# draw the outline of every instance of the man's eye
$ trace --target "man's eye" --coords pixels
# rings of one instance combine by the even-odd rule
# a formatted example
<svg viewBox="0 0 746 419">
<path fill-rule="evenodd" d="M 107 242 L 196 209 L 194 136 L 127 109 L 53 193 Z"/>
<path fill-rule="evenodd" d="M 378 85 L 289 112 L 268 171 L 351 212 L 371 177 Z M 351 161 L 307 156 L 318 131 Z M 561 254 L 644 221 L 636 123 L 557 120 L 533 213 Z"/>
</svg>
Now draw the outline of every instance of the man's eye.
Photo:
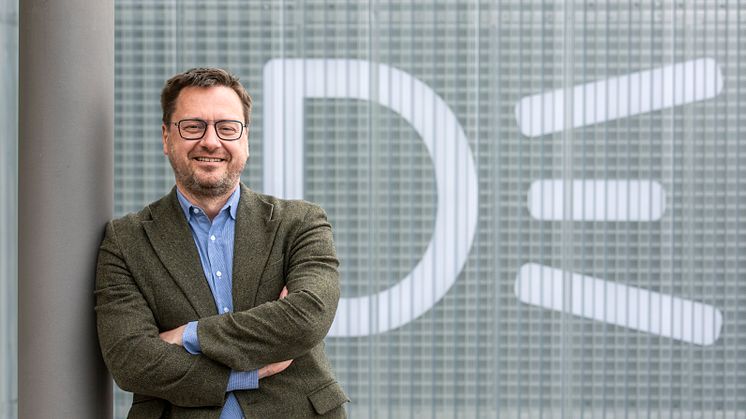
<svg viewBox="0 0 746 419">
<path fill-rule="evenodd" d="M 199 131 L 203 129 L 201 124 L 194 123 L 190 123 L 188 124 L 182 125 L 182 128 L 189 131 Z"/>
</svg>

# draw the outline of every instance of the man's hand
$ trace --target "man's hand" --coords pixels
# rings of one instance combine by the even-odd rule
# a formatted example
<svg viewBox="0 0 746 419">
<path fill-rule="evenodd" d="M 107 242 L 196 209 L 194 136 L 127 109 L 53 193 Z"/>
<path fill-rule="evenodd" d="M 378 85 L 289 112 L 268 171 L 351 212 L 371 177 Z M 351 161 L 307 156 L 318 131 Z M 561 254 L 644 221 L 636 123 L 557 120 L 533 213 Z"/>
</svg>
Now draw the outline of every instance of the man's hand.
<svg viewBox="0 0 746 419">
<path fill-rule="evenodd" d="M 291 360 L 283 361 L 267 365 L 263 367 L 258 370 L 258 378 L 260 379 L 268 377 L 274 375 L 283 371 L 290 366 L 293 361 L 291 358 Z"/>
<path fill-rule="evenodd" d="M 162 340 L 168 343 L 183 346 L 183 339 L 182 341 L 184 331 L 186 324 L 176 328 L 160 333 L 159 335 Z"/>
</svg>

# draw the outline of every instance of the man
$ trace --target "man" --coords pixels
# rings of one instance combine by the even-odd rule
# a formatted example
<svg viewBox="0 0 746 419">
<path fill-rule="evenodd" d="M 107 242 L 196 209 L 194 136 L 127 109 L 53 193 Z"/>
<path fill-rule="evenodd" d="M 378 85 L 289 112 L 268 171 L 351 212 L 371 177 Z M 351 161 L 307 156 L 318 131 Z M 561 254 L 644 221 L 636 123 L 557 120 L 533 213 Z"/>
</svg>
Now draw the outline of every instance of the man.
<svg viewBox="0 0 746 419">
<path fill-rule="evenodd" d="M 170 78 L 162 91 L 163 124 L 162 129 L 163 150 L 174 170 L 176 185 L 169 194 L 140 211 L 109 223 L 99 253 L 95 290 L 98 334 L 104 360 L 119 386 L 135 394 L 128 418 L 345 418 L 343 405 L 348 399 L 336 381 L 323 350 L 323 340 L 333 320 L 340 293 L 336 258 L 331 228 L 322 209 L 307 202 L 282 200 L 253 192 L 239 181 L 249 154 L 248 139 L 251 99 L 236 77 L 221 69 L 197 68 Z"/>
</svg>

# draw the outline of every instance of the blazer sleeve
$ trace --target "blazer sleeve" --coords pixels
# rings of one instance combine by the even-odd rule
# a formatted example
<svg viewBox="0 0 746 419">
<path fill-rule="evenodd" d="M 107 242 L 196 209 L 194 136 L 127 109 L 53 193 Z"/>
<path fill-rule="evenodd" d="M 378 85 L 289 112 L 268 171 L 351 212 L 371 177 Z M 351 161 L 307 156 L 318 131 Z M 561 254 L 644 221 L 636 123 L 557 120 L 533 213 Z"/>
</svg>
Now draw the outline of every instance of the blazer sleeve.
<svg viewBox="0 0 746 419">
<path fill-rule="evenodd" d="M 306 204 L 307 208 L 305 216 L 301 215 L 298 225 L 283 239 L 288 241 L 286 249 L 287 262 L 286 283 L 289 293 L 284 299 L 265 303 L 250 309 L 225 315 L 212 316 L 200 319 L 197 330 L 203 355 L 237 370 L 252 370 L 273 362 L 298 358 L 322 342 L 333 322 L 340 294 L 339 274 L 337 269 L 339 264 L 333 242 L 332 230 L 323 210 L 315 205 Z"/>
<path fill-rule="evenodd" d="M 164 399 L 175 405 L 187 407 L 210 406 L 223 406 L 230 369 L 205 356 L 188 354 L 182 347 L 164 342 L 159 338 L 159 329 L 152 311 L 129 270 L 117 239 L 114 225 L 109 223 L 99 251 L 97 266 L 95 291 L 97 330 L 103 358 L 118 385 L 124 390 Z"/>
</svg>

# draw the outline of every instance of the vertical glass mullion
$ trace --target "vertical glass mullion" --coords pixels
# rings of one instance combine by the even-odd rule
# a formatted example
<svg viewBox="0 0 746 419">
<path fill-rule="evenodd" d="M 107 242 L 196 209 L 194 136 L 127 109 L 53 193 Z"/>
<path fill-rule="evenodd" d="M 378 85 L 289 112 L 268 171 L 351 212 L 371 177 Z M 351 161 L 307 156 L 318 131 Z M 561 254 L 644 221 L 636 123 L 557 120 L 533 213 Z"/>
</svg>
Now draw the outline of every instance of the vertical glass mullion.
<svg viewBox="0 0 746 419">
<path fill-rule="evenodd" d="M 450 361 L 452 364 L 450 370 L 452 385 L 444 386 L 444 391 L 451 399 L 451 414 L 454 419 L 458 417 L 459 397 L 461 394 L 459 385 L 461 381 L 459 371 L 456 366 L 459 361 L 458 354 L 458 350 L 460 346 L 459 336 L 462 332 L 468 337 L 468 333 L 456 326 L 459 322 L 458 315 L 461 313 L 458 306 L 452 308 L 451 325 L 452 353 Z M 445 29 L 446 39 L 443 44 L 448 45 L 450 36 L 451 28 L 453 28 L 454 36 L 454 43 L 456 47 L 453 52 L 455 60 L 453 62 L 448 58 L 451 54 L 447 47 L 443 55 L 444 59 L 443 68 L 446 73 L 443 78 L 443 95 L 447 101 L 451 65 L 456 68 L 460 65 L 459 61 L 460 35 L 459 31 L 460 27 L 460 18 L 461 14 L 460 7 L 453 11 L 449 10 L 450 5 L 445 5 L 447 11 L 443 18 L 443 25 Z M 454 74 L 453 79 L 455 85 L 458 81 L 457 72 L 453 71 Z M 458 222 L 458 211 L 455 211 L 453 223 Z M 463 279 L 468 285 L 468 275 L 463 271 Z M 438 115 L 438 120 L 443 121 L 443 115 Z M 452 12 L 453 20 L 448 17 Z M 455 182 L 458 184 L 459 179 L 456 177 Z M 462 2 L 458 1 L 459 7 Z M 451 106 L 456 105 L 454 102 Z"/>
<path fill-rule="evenodd" d="M 373 130 L 374 109 L 370 100 L 365 103 L 366 113 L 365 117 L 366 125 L 366 163 L 367 177 L 366 181 L 367 187 L 366 203 L 367 207 L 367 250 L 368 270 L 366 289 L 366 295 L 372 295 L 375 289 L 375 282 L 378 278 L 377 255 L 375 244 L 376 225 L 377 221 L 375 203 L 376 183 L 375 170 L 375 138 Z M 378 394 L 377 387 L 378 383 L 375 377 L 377 348 L 379 341 L 378 335 L 371 335 L 368 339 L 367 357 L 368 372 L 369 418 L 378 418 Z M 373 79 L 378 73 L 374 68 L 375 55 L 374 46 L 374 0 L 367 0 L 366 5 L 366 57 L 368 61 L 369 78 L 367 82 L 372 100 L 375 94 L 374 90 L 379 84 Z M 379 318 L 378 307 L 374 307 L 370 317 L 370 325 L 369 330 L 376 330 L 377 324 Z"/>
<path fill-rule="evenodd" d="M 563 214 L 560 229 L 561 244 L 560 249 L 561 266 L 563 273 L 561 289 L 563 312 L 560 316 L 560 367 L 560 418 L 575 418 L 573 410 L 574 389 L 576 382 L 573 378 L 574 326 L 575 322 L 571 314 L 573 294 L 572 275 L 575 269 L 575 245 L 573 213 L 573 184 L 574 108 L 575 104 L 573 95 L 575 58 L 574 41 L 575 21 L 574 10 L 575 0 L 564 1 L 564 7 L 554 12 L 563 15 L 564 20 L 554 19 L 555 22 L 561 22 L 562 44 L 562 87 L 564 91 L 563 103 L 553 103 L 552 107 L 555 113 L 559 106 L 563 111 L 563 130 L 561 134 L 561 166 Z"/>
<path fill-rule="evenodd" d="M 407 61 L 408 67 L 412 69 L 416 68 L 414 56 L 416 37 L 415 5 L 417 0 L 410 0 L 407 4 L 410 16 L 409 50 L 406 55 L 409 59 Z M 409 365 L 414 367 L 416 361 L 424 365 L 424 359 L 415 359 L 415 346 L 422 343 L 416 338 L 416 334 L 424 331 L 424 327 L 413 327 L 410 332 L 407 342 L 409 349 Z M 424 387 L 424 380 L 416 382 L 413 373 L 409 378 L 409 396 L 414 398 L 420 396 L 420 389 Z M 418 174 L 411 165 L 407 165 L 407 172 L 410 185 L 410 189 L 406 195 L 416 196 L 414 193 L 416 188 L 412 180 Z M 422 407 L 413 400 L 409 405 L 409 418 L 414 419 L 416 410 Z M 407 236 L 412 241 L 417 235 L 412 223 L 407 223 L 409 224 Z M 417 134 L 411 133 L 409 138 L 410 142 L 419 141 Z M 408 95 L 414 99 L 414 85 L 410 85 Z M 410 99 L 410 115 L 414 115 L 414 101 Z M 414 293 L 411 293 L 409 304 L 414 307 Z M 421 202 L 413 202 L 416 208 L 420 207 Z M 415 389 L 417 389 L 417 396 L 415 396 Z"/>
<path fill-rule="evenodd" d="M 676 145 L 677 137 L 675 122 L 676 110 L 672 109 L 669 116 L 670 120 L 671 152 L 670 151 L 671 163 L 671 180 L 673 192 L 672 195 L 672 202 L 676 202 L 679 197 L 678 193 L 679 188 L 677 176 L 677 149 Z M 676 267 L 676 239 L 678 218 L 675 211 L 672 211 L 672 215 L 670 241 L 670 248 L 671 256 L 670 265 L 669 290 L 675 289 Z M 669 358 L 669 372 L 668 382 L 670 387 L 668 392 L 668 396 L 669 417 L 673 418 L 674 410 L 673 385 L 674 381 L 673 366 L 673 360 L 674 344 L 673 340 L 669 340 L 668 344 Z M 676 5 L 671 2 L 671 62 L 676 62 L 676 44 L 678 36 L 677 20 L 676 15 Z M 669 328 L 673 329 L 673 318 L 675 314 L 672 312 Z M 677 81 L 674 74 L 670 83 L 675 86 Z"/>
<path fill-rule="evenodd" d="M 609 327 L 607 321 L 603 326 L 603 350 L 604 380 L 602 396 L 602 401 L 603 411 L 602 418 L 606 419 L 608 402 L 607 390 L 609 386 L 608 367 L 609 362 L 608 357 L 608 342 L 609 338 L 608 333 Z M 610 21 L 609 17 L 611 13 L 609 0 L 606 0 L 604 8 L 606 21 L 604 37 L 605 49 L 605 60 L 603 73 L 605 77 L 609 75 L 609 59 L 610 53 L 609 49 L 610 25 Z M 603 179 L 609 179 L 609 137 L 608 124 L 604 124 L 603 132 L 604 172 Z M 603 260 L 603 278 L 609 278 L 609 272 L 608 265 L 609 261 L 608 234 L 610 223 L 604 223 L 603 242 L 604 253 Z M 605 102 L 603 108 L 608 113 L 610 102 L 608 88 L 609 82 L 603 84 Z M 608 307 L 608 291 L 607 282 L 604 282 L 603 291 L 604 307 Z M 608 204 L 608 188 L 604 188 L 604 202 Z M 606 320 L 607 310 L 604 310 L 604 320 Z M 608 114 L 606 114 L 603 119 L 608 121 Z M 606 211 L 604 215 L 608 215 L 608 207 Z"/>
<path fill-rule="evenodd" d="M 586 383 L 587 374 L 586 367 L 588 363 L 584 355 L 588 338 L 584 324 L 578 335 L 578 347 L 581 354 L 582 365 L 577 386 L 580 390 L 577 404 L 580 419 L 585 419 L 585 399 L 593 397 L 586 394 L 587 381 Z M 589 48 L 588 41 L 588 34 L 590 30 L 588 22 L 588 7 L 583 7 L 582 14 L 583 18 L 581 27 L 582 33 L 580 52 L 580 83 L 585 83 L 588 79 L 588 52 Z M 584 130 L 579 136 L 578 141 L 581 157 L 580 180 L 585 181 L 588 177 L 588 131 Z M 591 271 L 588 266 L 588 257 L 585 244 L 587 232 L 587 222 L 580 225 L 580 254 L 578 260 L 583 272 Z M 579 106 L 582 113 L 582 122 L 585 126 L 587 113 L 586 92 L 584 88 L 582 102 Z M 581 297 L 583 314 L 587 315 L 585 302 L 587 292 L 592 292 L 584 286 L 579 290 Z M 587 199 L 586 188 L 582 188 L 581 193 L 581 201 Z M 583 206 L 581 215 L 585 216 L 585 206 Z M 593 379 L 591 359 L 591 382 Z"/>
<path fill-rule="evenodd" d="M 499 168 L 501 153 L 501 142 L 491 141 L 488 145 L 488 149 L 494 151 L 494 157 L 490 158 L 488 171 L 493 182 L 492 187 L 491 203 L 494 204 L 494 218 L 492 222 L 494 229 L 493 251 L 492 255 L 494 266 L 493 276 L 502 277 L 502 257 L 500 250 L 503 242 L 501 238 L 502 225 L 501 208 L 501 184 L 503 180 Z M 495 281 L 493 294 L 493 309 L 492 322 L 494 328 L 492 341 L 493 349 L 487 353 L 494 354 L 493 364 L 494 368 L 492 380 L 495 419 L 501 419 L 501 396 L 500 387 L 502 370 L 501 365 L 501 352 L 500 347 L 502 327 L 501 322 L 501 313 L 510 313 L 506 310 L 501 308 L 501 281 Z M 490 79 L 496 90 L 487 97 L 494 98 L 492 107 L 494 110 L 489 113 L 494 122 L 494 134 L 502 133 L 501 126 L 500 112 L 502 100 L 501 94 L 499 70 L 501 47 L 503 41 L 501 34 L 502 16 L 500 3 L 491 5 L 495 11 L 496 27 L 491 45 L 495 45 L 495 50 L 490 54 L 488 53 L 491 71 L 489 73 Z"/>
<path fill-rule="evenodd" d="M 544 411 L 545 403 L 551 415 L 554 416 L 553 385 L 555 364 L 554 363 L 554 355 L 551 349 L 554 342 L 554 337 L 550 334 L 549 338 L 542 332 L 541 319 L 537 322 L 541 336 L 539 346 L 539 374 L 537 374 L 539 391 L 538 406 L 538 415 L 539 419 L 544 419 Z M 543 91 L 553 87 L 556 82 L 556 66 L 555 62 L 547 63 L 545 59 L 546 55 L 547 43 L 552 42 L 551 48 L 553 52 L 555 47 L 554 41 L 554 37 L 547 39 L 547 30 L 546 25 L 547 17 L 551 12 L 551 4 L 547 5 L 547 1 L 541 0 L 541 9 L 539 13 L 532 13 L 531 20 L 531 25 L 534 26 L 534 16 L 539 14 L 540 30 L 539 49 L 541 53 L 539 60 L 539 69 L 540 75 L 539 90 Z M 539 138 L 540 143 L 538 160 L 540 165 L 540 178 L 546 178 L 544 161 L 546 161 L 546 152 L 545 147 L 546 139 Z M 540 228 L 540 238 L 539 247 L 540 258 L 543 262 L 547 259 L 544 253 L 545 245 L 547 241 L 545 224 L 543 222 Z M 536 325 L 532 318 L 533 311 L 529 316 L 529 327 L 528 350 L 533 345 L 532 338 L 536 332 L 531 329 Z M 550 167 L 551 172 L 550 176 L 554 176 L 556 172 L 554 166 L 555 160 L 553 155 L 554 149 L 554 145 L 550 146 L 552 158 L 552 163 Z M 553 76 L 548 84 L 545 77 L 548 67 L 552 70 Z M 545 394 L 544 389 L 544 382 L 545 376 L 549 376 L 549 382 L 546 387 L 549 387 L 549 394 Z M 549 370 L 547 373 L 544 368 L 545 362 L 545 357 L 549 357 Z M 550 295 L 554 298 L 556 294 L 554 287 L 556 283 L 552 282 Z M 556 120 L 554 113 L 556 112 L 556 107 L 552 106 L 552 123 Z M 549 258 L 554 259 L 556 256 L 552 247 Z M 559 314 L 559 326 L 562 327 L 563 317 Z M 542 97 L 541 109 L 546 109 L 544 102 L 544 97 Z M 543 129 L 545 122 L 542 110 L 542 115 L 541 123 Z M 527 407 L 530 412 L 533 407 L 529 398 L 529 404 Z M 530 149 L 530 159 L 533 160 L 533 149 Z M 552 190 L 551 200 L 557 197 Z M 550 227 L 550 236 L 553 236 L 553 227 Z M 558 325 L 553 324 L 552 330 Z M 531 177 L 534 176 L 532 167 Z M 542 192 L 542 199 L 546 198 Z M 533 82 L 533 76 L 529 79 Z M 550 352 L 549 356 L 544 352 Z M 549 340 L 549 345 L 545 343 Z M 531 354 L 528 359 L 532 359 Z M 557 320 L 552 319 L 553 323 Z M 556 105 L 554 102 L 550 105 Z M 532 43 L 533 39 L 529 38 Z M 562 380 L 561 374 L 559 379 Z M 552 101 L 556 100 L 552 97 Z"/>
<path fill-rule="evenodd" d="M 482 330 L 488 330 L 489 322 L 484 328 L 481 313 L 481 295 L 480 290 L 482 286 L 481 276 L 482 272 L 481 265 L 481 235 L 477 234 L 475 238 L 476 244 L 473 248 L 475 263 L 473 280 L 475 292 L 468 296 L 468 300 L 473 301 L 475 306 L 476 318 L 475 339 L 474 343 L 475 357 L 473 362 L 474 368 L 470 375 L 477 378 L 473 385 L 476 393 L 474 400 L 474 418 L 480 419 L 482 407 L 481 397 L 483 384 L 482 380 L 481 351 L 480 347 Z M 481 174 L 480 142 L 481 132 L 481 106 L 480 102 L 481 80 L 481 7 L 480 0 L 474 0 L 474 30 L 473 49 L 474 60 L 472 64 L 474 68 L 474 86 L 472 107 L 474 114 L 474 156 L 477 175 Z M 472 202 L 468 204 L 478 206 L 479 202 Z M 479 221 L 479 206 L 476 213 Z M 477 198 L 481 200 L 481 194 L 478 194 Z M 467 386 L 466 394 L 470 393 Z M 469 109 L 468 105 L 464 108 Z M 471 403 L 466 402 L 467 406 Z M 467 302 L 467 306 L 471 303 Z"/>
<path fill-rule="evenodd" d="M 733 138 L 735 145 L 735 174 L 736 184 L 734 220 L 733 225 L 736 232 L 734 240 L 734 246 L 737 251 L 733 275 L 734 291 L 738 289 L 737 285 L 741 277 L 740 261 L 741 257 L 740 252 L 741 247 L 740 236 L 741 222 L 740 218 L 741 202 L 739 191 L 741 184 L 741 150 L 740 146 L 741 132 L 741 103 L 742 57 L 742 40 L 741 36 L 742 30 L 736 29 L 735 50 L 735 79 L 735 113 L 737 117 L 735 121 L 735 134 Z M 739 406 L 739 371 L 744 371 L 738 368 L 739 362 L 738 357 L 734 357 L 733 368 L 726 368 L 725 379 L 728 380 L 728 370 L 732 370 L 732 376 L 733 387 L 730 389 L 733 395 L 731 407 L 734 413 L 738 414 Z M 731 338 L 724 330 L 723 345 L 723 350 L 726 355 L 730 352 L 737 353 L 737 344 L 731 349 L 728 344 L 731 340 L 738 343 L 740 336 L 736 331 Z M 736 0 L 736 6 L 735 27 L 739 29 L 742 19 L 742 13 L 741 0 Z M 726 310 L 732 306 L 734 297 L 729 298 L 730 292 L 727 285 L 724 289 L 725 295 L 724 299 Z M 727 386 L 726 385 L 725 409 L 727 415 L 728 409 Z M 727 331 L 736 329 L 738 324 L 731 328 Z M 729 320 L 731 316 L 726 316 L 725 321 Z"/>
<path fill-rule="evenodd" d="M 629 417 L 630 393 L 630 349 L 629 337 L 632 331 L 623 331 L 624 335 L 622 347 L 624 354 L 624 377 L 623 381 L 624 389 L 624 411 L 625 417 Z M 630 250 L 631 223 L 624 222 L 625 236 L 624 251 L 620 252 L 623 265 L 623 274 L 616 276 L 622 278 L 625 284 L 629 284 L 631 282 L 629 265 L 630 261 Z M 624 71 L 616 72 L 628 74 L 632 72 L 632 4 L 628 1 L 626 10 L 627 16 L 626 39 L 625 45 L 627 62 Z M 630 119 L 624 119 L 624 135 L 623 142 L 626 143 L 626 167 L 618 169 L 623 173 L 625 179 L 632 179 L 632 174 L 631 170 L 632 133 L 630 128 L 631 124 Z M 626 316 L 625 323 L 630 325 L 630 307 L 629 292 L 626 292 L 624 301 Z M 622 95 L 626 95 L 627 110 L 629 115 L 631 103 L 631 89 L 628 89 L 624 92 L 620 92 L 620 100 Z M 626 193 L 626 213 L 630 215 L 631 205 L 631 188 L 628 187 Z M 623 10 L 620 5 L 619 14 L 621 15 Z M 623 26 L 620 19 L 619 27 Z M 615 176 L 618 180 L 621 177 Z"/>
<path fill-rule="evenodd" d="M 438 329 L 438 324 L 443 322 L 444 314 L 442 309 L 436 309 L 433 314 L 433 321 L 430 327 L 430 346 L 431 366 L 433 375 L 431 386 L 431 397 L 430 401 L 432 414 L 432 417 L 437 417 L 439 412 L 445 407 L 445 403 L 443 395 L 439 394 L 438 390 L 440 386 L 438 381 L 443 379 L 443 371 L 444 367 L 441 361 L 442 356 L 438 356 L 438 341 L 444 338 L 442 331 Z M 427 45 L 429 42 L 429 48 L 426 48 L 430 59 L 430 68 L 424 70 L 434 85 L 430 86 L 437 91 L 439 78 L 437 76 L 440 72 L 440 63 L 437 62 L 437 54 L 440 29 L 437 21 L 439 6 L 438 0 L 433 0 L 427 4 L 431 9 L 427 14 L 430 18 L 428 23 L 429 29 L 432 39 L 429 40 L 423 39 L 423 44 Z M 437 130 L 437 116 L 433 108 L 427 118 L 433 126 L 433 131 Z M 433 161 L 437 161 L 439 150 L 435 146 L 432 151 L 432 157 Z M 434 258 L 432 265 L 432 272 L 438 271 L 438 265 L 440 261 Z M 435 298 L 432 294 L 428 299 Z M 423 25 L 423 32 L 425 32 L 425 25 Z M 437 198 L 430 200 L 437 202 Z M 433 251 L 437 255 L 437 248 Z M 435 293 L 431 289 L 430 293 Z"/>
<path fill-rule="evenodd" d="M 654 373 L 652 367 L 652 336 L 648 335 L 645 339 L 647 344 L 647 357 L 645 361 L 646 381 L 645 390 L 646 418 L 652 418 L 652 413 L 651 407 L 652 401 L 651 394 L 653 389 L 651 383 L 651 377 Z M 650 152 L 650 156 L 647 172 L 651 178 L 656 178 L 653 166 L 655 159 L 653 152 L 654 148 L 654 143 L 653 139 L 654 133 L 653 129 L 655 118 L 653 113 L 648 113 L 647 120 L 649 125 L 648 130 L 648 145 Z M 654 39 L 655 29 L 654 19 L 656 6 L 652 1 L 650 5 L 649 35 L 650 39 L 649 46 L 649 67 L 653 68 L 657 66 L 654 61 L 655 51 Z M 648 252 L 647 257 L 648 263 L 646 276 L 648 281 L 640 281 L 646 284 L 648 289 L 653 289 L 653 260 Z M 651 316 L 646 320 L 649 327 L 652 327 L 652 299 L 650 293 L 647 301 L 648 307 L 651 307 Z M 653 233 L 648 235 L 647 245 L 651 252 L 653 248 Z M 652 214 L 652 187 L 648 198 L 650 202 L 649 210 Z M 650 102 L 648 105 L 652 108 L 653 99 L 655 92 L 650 92 Z M 657 234 L 663 232 L 662 227 L 658 227 Z M 662 178 L 661 185 L 666 186 Z M 642 98 L 642 84 L 640 94 Z M 658 252 L 661 256 L 663 252 Z M 643 45 L 642 40 L 639 44 Z"/>
<path fill-rule="evenodd" d="M 394 124 L 390 114 L 382 115 L 378 118 L 386 123 L 382 124 L 383 128 L 382 138 L 387 138 L 385 158 L 386 164 L 385 179 L 387 191 L 394 191 L 394 185 L 392 181 L 393 166 L 392 138 L 398 138 L 393 129 Z M 391 0 L 387 0 L 385 7 L 387 18 L 385 33 L 385 41 L 382 40 L 381 56 L 383 61 L 387 63 L 388 80 L 391 80 L 391 66 L 395 65 L 393 61 L 392 46 L 392 9 Z M 401 370 L 401 365 L 398 361 L 398 355 L 394 356 L 391 349 L 395 345 L 400 348 L 400 335 L 387 334 L 386 377 L 395 377 L 393 371 Z M 400 408 L 400 396 L 396 397 L 394 393 L 401 383 L 393 382 L 387 384 L 383 381 L 382 387 L 388 387 L 387 395 L 387 410 L 386 417 L 390 419 L 400 416 L 392 411 L 395 405 Z M 392 228 L 389 221 L 386 225 L 385 242 L 390 246 L 394 244 Z M 389 294 L 387 305 L 388 309 L 387 318 L 392 319 L 392 308 L 396 303 Z M 392 200 L 388 200 L 386 214 L 392 214 Z M 388 98 L 393 97 L 392 83 L 388 83 Z M 398 261 L 392 265 L 398 268 Z M 384 257 L 389 258 L 390 252 Z M 399 271 L 395 268 L 394 272 Z"/>
<path fill-rule="evenodd" d="M 728 238 L 717 230 L 718 192 L 720 165 L 726 166 L 728 161 L 717 162 L 717 150 L 721 139 L 715 126 L 709 127 L 716 114 L 711 112 L 713 105 L 710 100 L 703 104 L 704 108 L 701 141 L 703 149 L 703 165 L 706 171 L 703 175 L 707 189 L 711 195 L 707 201 L 712 206 L 707 210 L 709 220 L 702 220 L 706 230 L 710 235 L 703 240 L 703 246 L 712 249 L 711 256 L 707 256 L 706 248 L 703 249 L 703 264 L 712 268 L 702 270 L 701 286 L 696 287 L 703 291 L 694 293 L 690 298 L 699 299 L 704 303 L 718 306 L 712 297 L 715 288 L 712 283 L 713 279 L 718 277 L 716 244 Z M 693 366 L 699 379 L 697 383 L 693 383 L 693 387 L 699 389 L 698 394 L 699 414 L 704 415 L 707 410 L 707 404 L 716 405 L 716 396 L 707 399 L 705 382 L 713 369 L 706 369 L 708 365 L 715 366 L 707 361 L 708 356 L 718 351 L 715 347 L 706 347 L 696 348 L 691 344 L 693 350 L 699 355 L 697 360 L 700 365 Z M 696 27 L 695 36 L 699 35 L 703 52 L 710 51 L 708 30 L 713 30 L 717 34 L 717 13 L 711 15 L 709 8 L 704 8 L 703 13 L 703 23 L 701 29 Z M 705 69 L 703 76 L 705 83 L 709 83 L 709 77 L 715 77 Z M 714 58 L 718 59 L 717 43 L 713 46 Z M 713 159 L 711 164 L 708 159 L 708 150 Z M 698 320 L 692 313 L 692 324 Z M 708 20 L 712 15 L 713 21 L 711 26 Z M 707 146 L 708 139 L 713 145 Z M 714 390 L 715 386 L 709 386 L 710 390 Z M 709 221 L 710 229 L 706 227 Z M 708 325 L 701 325 L 706 329 Z"/>
<path fill-rule="evenodd" d="M 353 383 L 354 388 L 363 388 L 362 377 L 365 371 L 359 362 L 352 361 L 358 359 L 363 351 L 363 346 L 368 339 L 359 339 L 355 345 L 350 344 L 345 352 L 347 356 L 348 374 L 347 381 Z M 352 52 L 352 41 L 361 42 L 351 35 L 352 22 L 350 0 L 345 0 L 345 15 L 343 32 L 345 40 L 343 50 Z M 357 251 L 354 254 L 350 252 L 356 260 L 354 280 L 354 288 L 359 290 L 361 278 L 360 269 L 364 262 Z M 360 224 L 356 221 L 347 221 L 354 233 L 350 235 L 350 242 L 357 242 L 360 248 L 364 248 L 360 235 Z M 350 173 L 354 167 L 358 171 L 357 165 L 347 165 L 352 161 L 351 148 L 343 145 L 344 152 L 342 156 L 343 160 L 346 164 L 342 165 L 345 173 Z M 343 199 L 342 211 L 348 214 L 352 213 L 351 208 L 359 208 L 360 204 L 356 195 L 355 201 L 350 205 L 351 199 Z M 348 117 L 341 131 L 348 133 L 353 130 Z M 345 193 L 353 194 L 348 188 L 351 184 L 349 177 L 345 176 Z M 327 28 L 327 15 L 325 9 L 323 22 L 325 33 Z M 344 89 L 349 93 L 352 88 L 349 78 Z M 328 44 L 326 35 L 322 38 L 325 50 Z M 352 326 L 354 319 L 349 318 L 347 322 Z M 363 413 L 363 408 L 358 408 L 359 415 Z M 348 410 L 354 410 L 354 406 L 348 406 Z M 335 128 L 340 129 L 335 123 Z M 368 403 L 372 403 L 369 397 Z"/>
<path fill-rule="evenodd" d="M 681 133 L 682 141 L 682 158 L 684 209 L 681 231 L 684 254 L 680 289 L 685 296 L 690 297 L 696 295 L 696 289 L 694 283 L 697 273 L 693 261 L 695 257 L 701 258 L 698 262 L 704 262 L 704 255 L 695 256 L 700 244 L 695 242 L 698 235 L 698 230 L 694 224 L 697 213 L 695 198 L 698 193 L 698 180 L 705 166 L 696 159 L 696 148 L 699 142 L 697 138 L 700 134 L 700 127 L 693 123 L 694 114 L 683 106 L 681 113 L 684 121 Z M 685 369 L 689 371 L 680 381 L 681 388 L 678 395 L 681 400 L 679 407 L 681 416 L 685 413 L 693 414 L 694 408 L 693 392 L 694 378 L 694 350 L 692 345 L 687 345 L 682 351 L 681 368 L 678 373 Z M 697 46 L 696 40 L 697 12 L 696 4 L 684 0 L 682 34 L 682 51 L 676 61 L 683 62 L 691 57 L 689 51 Z M 692 316 L 687 317 L 683 309 L 679 309 L 677 314 L 680 318 L 680 323 L 684 329 L 688 324 L 691 332 Z M 691 70 L 690 75 L 685 68 L 682 75 L 684 79 L 697 76 L 696 68 Z M 676 341 L 677 346 L 682 345 Z M 685 85 L 684 90 L 689 87 Z"/>
<path fill-rule="evenodd" d="M 516 419 L 521 418 L 523 407 L 522 402 L 526 400 L 523 396 L 524 391 L 530 386 L 530 374 L 523 371 L 523 354 L 527 351 L 530 358 L 530 348 L 521 348 L 524 335 L 524 330 L 530 326 L 529 311 L 519 306 L 517 317 L 517 344 L 515 349 L 517 386 L 517 393 L 515 402 L 516 408 Z M 524 46 L 524 35 L 527 31 L 524 27 L 524 0 L 519 0 L 518 9 L 517 49 L 518 63 L 517 81 L 518 91 L 522 93 L 527 90 L 523 78 L 525 69 L 523 56 Z M 522 255 L 522 241 L 526 240 L 530 245 L 531 239 L 524 236 L 522 209 L 517 205 L 515 217 L 517 221 L 516 234 L 516 255 L 520 258 L 530 258 L 530 247 L 527 255 Z M 524 184 L 523 159 L 524 142 L 518 142 L 517 147 L 517 159 L 518 165 L 516 172 L 517 184 Z M 529 88 L 531 87 L 529 78 Z M 525 139 L 527 143 L 530 139 Z"/>
</svg>

